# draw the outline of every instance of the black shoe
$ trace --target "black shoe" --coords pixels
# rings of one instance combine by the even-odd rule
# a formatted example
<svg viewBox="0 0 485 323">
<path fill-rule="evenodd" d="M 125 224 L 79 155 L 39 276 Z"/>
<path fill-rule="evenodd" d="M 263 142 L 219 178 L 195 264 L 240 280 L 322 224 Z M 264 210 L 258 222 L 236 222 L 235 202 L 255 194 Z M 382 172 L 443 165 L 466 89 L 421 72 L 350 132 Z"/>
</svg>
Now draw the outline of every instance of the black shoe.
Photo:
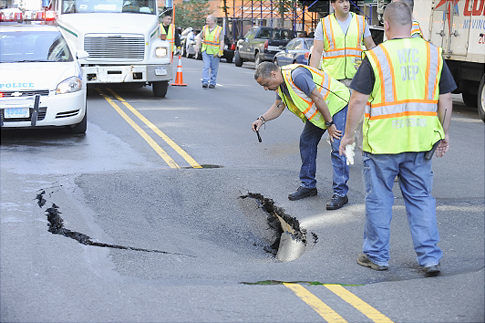
<svg viewBox="0 0 485 323">
<path fill-rule="evenodd" d="M 208 84 L 204 83 L 202 85 L 203 88 L 207 88 L 208 86 Z"/>
<path fill-rule="evenodd" d="M 360 254 L 357 259 L 357 263 L 362 266 L 370 268 L 377 271 L 381 271 L 388 270 L 388 266 L 382 266 L 374 263 L 364 254 Z"/>
<path fill-rule="evenodd" d="M 210 84 L 209 87 L 210 88 L 212 89 L 216 87 L 215 86 L 214 84 Z"/>
<path fill-rule="evenodd" d="M 335 210 L 340 208 L 344 205 L 348 203 L 348 199 L 346 195 L 344 196 L 343 197 L 336 194 L 334 194 L 329 202 L 327 202 L 326 207 L 327 210 Z"/>
<path fill-rule="evenodd" d="M 440 265 L 438 264 L 436 265 L 435 265 L 423 267 L 424 272 L 426 277 L 432 277 L 436 276 L 440 274 Z"/>
<path fill-rule="evenodd" d="M 293 201 L 302 199 L 308 197 L 317 195 L 317 189 L 315 188 L 307 188 L 300 186 L 297 190 L 297 191 L 292 193 L 288 195 L 288 199 Z"/>
</svg>

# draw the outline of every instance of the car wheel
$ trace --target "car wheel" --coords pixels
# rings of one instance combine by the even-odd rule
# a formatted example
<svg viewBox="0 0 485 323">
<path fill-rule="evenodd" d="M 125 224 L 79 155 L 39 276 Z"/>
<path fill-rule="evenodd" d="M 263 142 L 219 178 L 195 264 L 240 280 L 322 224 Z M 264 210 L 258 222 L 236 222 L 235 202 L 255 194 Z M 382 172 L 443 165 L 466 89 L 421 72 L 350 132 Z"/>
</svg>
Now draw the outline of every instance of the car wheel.
<svg viewBox="0 0 485 323">
<path fill-rule="evenodd" d="M 74 134 L 85 134 L 85 133 L 87 129 L 87 108 L 86 108 L 84 117 L 83 118 L 80 122 L 72 126 L 71 127 L 70 131 Z"/>
<path fill-rule="evenodd" d="M 157 97 L 164 98 L 166 95 L 168 87 L 168 81 L 158 81 L 156 82 L 152 82 L 152 88 L 154 96 Z"/>
<path fill-rule="evenodd" d="M 484 123 L 485 121 L 485 73 L 482 77 L 479 87 L 478 96 L 477 100 L 478 112 L 480 118 Z"/>
<path fill-rule="evenodd" d="M 254 59 L 255 65 L 256 69 L 257 67 L 261 62 L 260 56 L 257 52 L 255 55 L 255 61 Z"/>
<path fill-rule="evenodd" d="M 236 50 L 234 57 L 234 60 L 235 66 L 240 67 L 243 65 L 243 61 L 240 56 L 239 51 Z"/>
</svg>

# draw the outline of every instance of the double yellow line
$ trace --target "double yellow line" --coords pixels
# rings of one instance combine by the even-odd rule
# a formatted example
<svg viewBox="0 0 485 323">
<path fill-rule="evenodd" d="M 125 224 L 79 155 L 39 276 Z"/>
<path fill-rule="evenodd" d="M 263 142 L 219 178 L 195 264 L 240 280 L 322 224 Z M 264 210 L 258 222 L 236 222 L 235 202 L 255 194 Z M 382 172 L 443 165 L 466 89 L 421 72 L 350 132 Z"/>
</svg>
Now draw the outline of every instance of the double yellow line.
<svg viewBox="0 0 485 323">
<path fill-rule="evenodd" d="M 328 322 L 347 322 L 343 317 L 336 312 L 321 300 L 305 288 L 299 284 L 291 283 L 284 283 L 285 286 L 294 292 L 297 296 L 314 310 L 324 319 Z M 324 284 L 324 286 L 345 301 L 355 308 L 374 322 L 391 323 L 394 322 L 373 307 L 340 285 L 334 284 Z"/>
<path fill-rule="evenodd" d="M 170 168 L 181 168 L 171 156 L 145 131 L 126 113 L 118 105 L 114 100 L 109 97 L 101 90 L 97 89 L 98 92 L 115 110 L 150 146 L 167 164 Z M 124 99 L 111 89 L 107 90 L 132 113 L 141 121 L 146 125 L 156 134 L 161 138 L 193 168 L 201 168 L 203 167 L 199 164 L 187 153 L 169 137 L 164 133 L 144 116 Z"/>
</svg>

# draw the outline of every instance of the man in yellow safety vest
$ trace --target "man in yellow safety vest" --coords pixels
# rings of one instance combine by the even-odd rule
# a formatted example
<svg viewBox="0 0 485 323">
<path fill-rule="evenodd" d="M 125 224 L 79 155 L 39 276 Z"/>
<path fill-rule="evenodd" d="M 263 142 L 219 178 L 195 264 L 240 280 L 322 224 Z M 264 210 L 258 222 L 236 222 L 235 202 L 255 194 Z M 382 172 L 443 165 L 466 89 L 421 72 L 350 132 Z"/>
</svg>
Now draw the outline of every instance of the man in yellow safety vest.
<svg viewBox="0 0 485 323">
<path fill-rule="evenodd" d="M 392 189 L 395 177 L 399 175 L 399 183 L 408 215 L 408 221 L 418 262 L 426 276 L 434 276 L 440 273 L 439 263 L 443 253 L 438 246 L 439 236 L 436 220 L 436 208 L 435 201 L 431 194 L 433 175 L 431 164 L 432 153 L 434 148 L 438 157 L 443 156 L 448 149 L 448 129 L 452 112 L 451 92 L 456 88 L 456 84 L 442 56 L 442 50 L 419 37 L 413 39 L 410 34 L 412 23 L 412 13 L 406 4 L 399 2 L 393 2 L 386 7 L 384 14 L 384 29 L 388 40 L 373 49 L 365 52 L 365 57 L 350 86 L 353 91 L 350 101 L 345 133 L 340 145 L 340 153 L 345 155 L 346 147 L 354 142 L 353 135 L 358 122 L 364 113 L 363 132 L 363 171 L 366 189 L 366 221 L 364 231 L 363 253 L 357 259 L 358 264 L 376 270 L 388 270 L 390 229 L 394 196 Z"/>
<path fill-rule="evenodd" d="M 350 12 L 350 2 L 347 0 L 331 0 L 331 4 L 334 10 L 334 13 L 322 18 L 315 29 L 314 42 L 313 49 L 311 55 L 310 66 L 323 69 L 333 77 L 342 82 L 348 86 L 356 72 L 361 60 L 362 50 L 362 43 L 364 43 L 367 49 L 375 47 L 368 25 L 364 17 Z"/>
<path fill-rule="evenodd" d="M 202 88 L 215 88 L 220 59 L 223 55 L 224 42 L 224 38 L 221 27 L 216 24 L 216 20 L 214 16 L 210 15 L 206 19 L 206 24 L 202 29 L 200 37 L 197 38 L 197 43 L 195 49 L 197 53 L 202 43 L 201 51 L 204 65 L 202 75 Z"/>
<path fill-rule="evenodd" d="M 281 68 L 270 62 L 264 62 L 259 64 L 255 73 L 255 80 L 266 90 L 277 91 L 276 99 L 272 106 L 252 124 L 253 131 L 258 131 L 263 124 L 280 116 L 286 107 L 306 124 L 300 137 L 300 153 L 302 161 L 300 172 L 300 185 L 296 192 L 289 194 L 288 199 L 297 200 L 317 194 L 316 183 L 316 168 L 317 146 L 324 133 L 328 130 L 332 144 L 331 158 L 333 169 L 333 196 L 326 206 L 328 210 L 338 209 L 348 202 L 347 194 L 348 190 L 347 182 L 349 177 L 349 172 L 345 157 L 339 155 L 338 150 L 340 139 L 344 131 L 348 100 L 350 96 L 350 92 L 346 86 L 333 78 L 326 72 L 304 65 L 291 64 Z"/>
<path fill-rule="evenodd" d="M 160 39 L 169 41 L 170 45 L 170 51 L 171 53 L 175 53 L 176 49 L 180 47 L 180 38 L 179 34 L 175 31 L 175 27 L 172 23 L 172 16 L 170 15 L 165 15 L 162 19 L 162 24 L 160 24 Z"/>
</svg>

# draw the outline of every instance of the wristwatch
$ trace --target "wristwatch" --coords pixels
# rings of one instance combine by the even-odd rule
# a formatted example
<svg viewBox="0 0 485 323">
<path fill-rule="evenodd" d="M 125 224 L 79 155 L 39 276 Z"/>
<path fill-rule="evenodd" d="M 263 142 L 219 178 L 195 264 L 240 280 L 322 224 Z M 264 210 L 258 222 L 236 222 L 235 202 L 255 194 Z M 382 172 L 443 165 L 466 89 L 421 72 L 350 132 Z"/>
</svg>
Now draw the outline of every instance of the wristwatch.
<svg viewBox="0 0 485 323">
<path fill-rule="evenodd" d="M 325 125 L 327 128 L 334 124 L 334 121 L 332 120 L 330 121 L 325 121 Z"/>
</svg>

